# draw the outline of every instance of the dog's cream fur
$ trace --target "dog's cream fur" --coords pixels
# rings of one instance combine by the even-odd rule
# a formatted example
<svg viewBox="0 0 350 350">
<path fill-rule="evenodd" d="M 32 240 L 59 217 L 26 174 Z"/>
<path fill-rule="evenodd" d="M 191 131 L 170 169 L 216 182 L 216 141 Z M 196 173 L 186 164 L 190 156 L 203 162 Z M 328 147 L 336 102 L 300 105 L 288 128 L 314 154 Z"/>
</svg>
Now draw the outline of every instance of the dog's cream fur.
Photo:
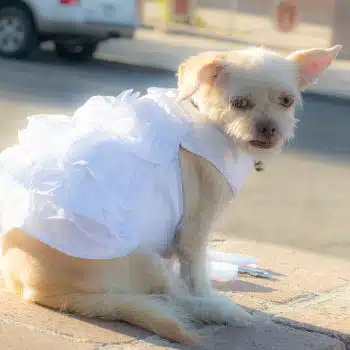
<svg viewBox="0 0 350 350">
<path fill-rule="evenodd" d="M 197 334 L 191 327 L 191 321 L 222 323 L 232 325 L 247 324 L 251 321 L 249 314 L 213 291 L 206 272 L 206 247 L 211 228 L 217 216 L 232 198 L 232 192 L 224 177 L 207 161 L 181 148 L 180 155 L 184 197 L 184 213 L 182 231 L 177 233 L 172 254 L 180 260 L 180 278 L 175 276 L 167 261 L 155 253 L 141 247 L 131 255 L 111 260 L 91 260 L 72 258 L 38 241 L 19 229 L 14 229 L 2 235 L 2 268 L 7 287 L 27 300 L 54 308 L 92 317 L 121 320 L 140 326 L 172 341 L 194 344 L 199 340 Z M 281 92 L 287 92 L 298 102 L 300 91 L 315 81 L 341 50 L 338 46 L 327 50 L 317 49 L 297 52 L 285 58 L 261 49 L 225 52 L 211 52 L 190 58 L 179 67 L 179 101 L 190 98 L 198 105 L 203 123 L 215 123 L 229 136 L 238 141 L 240 147 L 261 157 L 279 149 L 288 138 L 292 137 L 295 125 L 294 104 L 286 109 L 278 105 Z M 276 136 L 270 149 L 260 149 L 253 147 L 250 141 L 256 139 L 256 125 L 262 117 L 272 119 L 276 126 Z M 254 101 L 254 106 L 246 110 L 238 110 L 229 102 L 237 96 L 247 96 Z"/>
</svg>

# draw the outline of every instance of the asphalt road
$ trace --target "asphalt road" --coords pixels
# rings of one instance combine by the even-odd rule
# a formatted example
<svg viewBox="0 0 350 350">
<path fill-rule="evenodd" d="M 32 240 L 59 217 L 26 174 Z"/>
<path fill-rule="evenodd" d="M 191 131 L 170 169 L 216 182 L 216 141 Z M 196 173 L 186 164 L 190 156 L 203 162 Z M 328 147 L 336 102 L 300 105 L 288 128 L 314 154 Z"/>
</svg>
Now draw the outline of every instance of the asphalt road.
<svg viewBox="0 0 350 350">
<path fill-rule="evenodd" d="M 232 226 L 228 231 L 241 238 L 265 241 L 311 250 L 317 253 L 334 255 L 344 259 L 350 259 L 350 196 L 350 101 L 339 100 L 325 97 L 306 95 L 296 139 L 292 144 L 287 147 L 287 152 L 268 165 L 265 174 L 253 174 L 243 191 L 234 211 L 227 212 Z M 132 88 L 141 91 L 150 86 L 175 87 L 175 77 L 170 73 L 96 60 L 84 65 L 64 63 L 45 52 L 26 62 L 0 60 L 0 106 L 1 110 L 0 125 L 0 149 L 15 142 L 18 129 L 25 126 L 25 117 L 37 113 L 68 113 L 85 101 L 89 96 L 98 94 L 115 95 L 125 89 Z"/>
</svg>

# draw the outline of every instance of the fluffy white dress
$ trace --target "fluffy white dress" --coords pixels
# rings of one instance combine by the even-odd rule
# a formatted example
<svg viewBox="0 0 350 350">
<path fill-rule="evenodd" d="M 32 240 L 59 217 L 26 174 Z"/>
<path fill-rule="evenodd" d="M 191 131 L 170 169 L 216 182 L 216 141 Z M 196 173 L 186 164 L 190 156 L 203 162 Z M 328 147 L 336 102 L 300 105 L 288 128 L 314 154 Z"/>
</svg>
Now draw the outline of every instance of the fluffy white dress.
<svg viewBox="0 0 350 350">
<path fill-rule="evenodd" d="M 109 259 L 127 255 L 141 245 L 161 253 L 168 249 L 181 222 L 183 197 L 179 161 L 179 148 L 182 147 L 208 160 L 224 175 L 236 195 L 239 191 L 247 174 L 253 167 L 253 160 L 251 156 L 238 151 L 233 141 L 224 136 L 216 127 L 194 123 L 187 116 L 186 109 L 175 102 L 177 90 L 152 88 L 144 96 L 128 90 L 116 97 L 93 96 L 70 117 L 62 115 L 41 115 L 30 117 L 27 127 L 18 134 L 18 144 L 3 151 L 0 155 L 0 226 L 2 234 L 12 228 L 20 228 L 44 243 L 66 254 L 76 257 L 94 259 Z"/>
</svg>

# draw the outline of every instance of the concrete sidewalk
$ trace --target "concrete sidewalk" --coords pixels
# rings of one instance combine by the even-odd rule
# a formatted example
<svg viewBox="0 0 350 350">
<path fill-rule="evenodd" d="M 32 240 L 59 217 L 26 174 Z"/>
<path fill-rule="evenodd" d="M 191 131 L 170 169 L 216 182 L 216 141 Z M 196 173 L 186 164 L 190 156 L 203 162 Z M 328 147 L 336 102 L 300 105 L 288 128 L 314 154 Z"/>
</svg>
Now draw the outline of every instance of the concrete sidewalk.
<svg viewBox="0 0 350 350">
<path fill-rule="evenodd" d="M 158 2 L 150 1 L 145 1 L 143 13 L 143 22 L 146 26 L 158 28 L 166 28 L 169 33 L 186 34 L 227 41 L 238 42 L 244 44 L 262 46 L 268 46 L 272 48 L 286 50 L 303 49 L 316 46 L 322 47 L 328 45 L 331 38 L 332 29 L 330 24 L 331 20 L 331 8 L 323 14 L 328 23 L 318 24 L 301 21 L 294 31 L 286 34 L 278 31 L 275 26 L 273 0 L 268 3 L 265 2 L 265 13 L 248 13 L 240 10 L 241 1 L 226 1 L 227 5 L 220 8 L 217 6 L 206 7 L 200 6 L 200 2 L 193 15 L 192 25 L 188 25 L 175 22 L 170 22 L 164 23 L 164 19 L 162 8 Z M 302 13 L 307 10 L 300 3 Z"/>
<path fill-rule="evenodd" d="M 254 326 L 250 328 L 232 328 L 221 326 L 206 326 L 200 332 L 208 338 L 205 349 L 210 350 L 341 350 L 350 349 L 350 320 L 348 316 L 350 308 L 350 271 L 348 262 L 271 245 L 240 241 L 230 242 L 217 235 L 213 240 L 212 245 L 219 246 L 225 250 L 245 253 L 259 257 L 260 265 L 273 270 L 274 280 L 263 280 L 247 277 L 241 277 L 233 284 L 216 282 L 216 287 L 223 293 L 250 310 L 254 316 Z M 170 343 L 141 329 L 121 323 L 75 317 L 24 302 L 6 291 L 0 277 L 0 349 L 5 350 L 34 350 L 39 349 L 64 350 L 155 350 L 176 349 L 191 350 L 188 347 Z"/>
<path fill-rule="evenodd" d="M 172 34 L 160 31 L 145 29 L 140 29 L 137 32 L 134 40 L 111 40 L 101 45 L 97 57 L 108 60 L 128 63 L 130 64 L 163 69 L 175 72 L 180 62 L 190 56 L 206 50 L 224 50 L 235 49 L 247 46 L 246 44 L 242 44 L 205 38 L 199 36 Z M 309 91 L 320 94 L 345 98 L 350 98 L 350 62 L 347 61 L 337 60 L 327 72 L 322 77 Z M 284 54 L 291 51 L 281 50 L 277 50 Z"/>
</svg>

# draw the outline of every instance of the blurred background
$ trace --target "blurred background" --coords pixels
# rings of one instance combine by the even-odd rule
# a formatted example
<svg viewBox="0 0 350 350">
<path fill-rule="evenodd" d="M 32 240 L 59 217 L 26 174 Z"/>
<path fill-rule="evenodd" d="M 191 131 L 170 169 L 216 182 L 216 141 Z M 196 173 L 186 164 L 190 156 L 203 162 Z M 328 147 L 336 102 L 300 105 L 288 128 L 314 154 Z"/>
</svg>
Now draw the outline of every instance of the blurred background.
<svg viewBox="0 0 350 350">
<path fill-rule="evenodd" d="M 262 45 L 287 50 L 312 46 L 328 46 L 331 41 L 334 12 L 337 1 L 333 0 L 322 0 L 286 1 L 285 3 L 296 4 L 299 15 L 299 22 L 296 27 L 290 28 L 288 36 L 282 34 L 276 25 L 276 18 L 277 4 L 276 0 L 176 0 L 145 0 L 144 5 L 144 11 L 143 20 L 146 25 L 152 27 L 160 27 L 164 26 L 168 29 L 194 33 L 200 33 L 205 36 L 220 37 L 251 45 Z"/>
<path fill-rule="evenodd" d="M 92 95 L 115 95 L 128 88 L 143 91 L 149 86 L 176 87 L 175 70 L 183 58 L 205 50 L 223 50 L 255 45 L 268 47 L 283 53 L 301 49 L 342 44 L 345 48 L 336 63 L 304 97 L 304 109 L 297 112 L 300 120 L 295 140 L 286 147 L 285 153 L 267 165 L 264 174 L 253 174 L 243 191 L 234 211 L 228 211 L 227 217 L 231 225 L 218 228 L 218 232 L 227 231 L 237 238 L 286 246 L 348 260 L 350 248 L 350 73 L 350 0 L 305 0 L 301 1 L 245 0 L 54 0 L 42 1 L 36 0 L 12 1 L 10 6 L 0 5 L 0 88 L 0 147 L 4 148 L 16 142 L 17 132 L 26 125 L 26 116 L 39 113 L 70 113 Z"/>
</svg>

